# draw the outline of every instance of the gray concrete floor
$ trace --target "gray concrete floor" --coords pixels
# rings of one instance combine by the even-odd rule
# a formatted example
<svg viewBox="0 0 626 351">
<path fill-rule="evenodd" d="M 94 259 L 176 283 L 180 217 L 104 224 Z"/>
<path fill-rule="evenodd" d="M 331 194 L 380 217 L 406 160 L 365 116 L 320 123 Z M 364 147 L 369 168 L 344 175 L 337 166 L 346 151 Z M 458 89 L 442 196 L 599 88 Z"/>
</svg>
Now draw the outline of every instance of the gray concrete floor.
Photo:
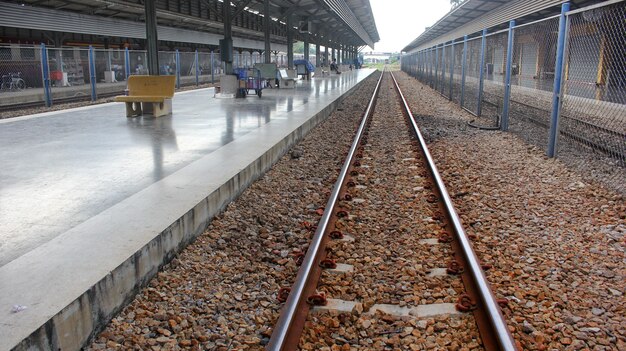
<svg viewBox="0 0 626 351">
<path fill-rule="evenodd" d="M 267 123 L 289 117 L 288 112 L 317 98 L 354 84 L 367 72 L 354 71 L 338 76 L 314 79 L 310 83 L 300 81 L 296 90 L 264 89 L 262 99 L 252 95 L 245 99 L 213 99 L 213 89 L 204 89 L 176 94 L 173 103 L 173 115 L 156 119 L 150 117 L 126 119 L 123 103 L 113 103 L 0 121 L 0 199 L 0 267 L 142 190 L 208 154 Z"/>
</svg>

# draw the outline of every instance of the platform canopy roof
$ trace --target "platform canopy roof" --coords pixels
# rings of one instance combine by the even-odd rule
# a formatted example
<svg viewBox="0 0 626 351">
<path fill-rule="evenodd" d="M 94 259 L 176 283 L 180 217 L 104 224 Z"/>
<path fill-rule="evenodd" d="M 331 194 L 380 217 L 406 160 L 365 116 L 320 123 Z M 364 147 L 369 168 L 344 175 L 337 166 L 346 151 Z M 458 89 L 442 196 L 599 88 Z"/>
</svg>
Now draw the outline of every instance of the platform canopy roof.
<svg viewBox="0 0 626 351">
<path fill-rule="evenodd" d="M 312 43 L 318 42 L 323 45 L 329 41 L 336 44 L 373 47 L 375 42 L 380 41 L 369 0 L 270 0 L 270 17 L 274 20 L 271 41 L 285 43 L 287 38 L 279 33 L 285 33 L 287 16 L 291 16 L 293 28 L 299 27 L 295 38 L 302 40 L 307 35 Z M 156 0 L 158 25 L 208 32 L 218 34 L 223 30 L 222 13 L 223 0 Z M 27 6 L 40 7 L 102 17 L 134 21 L 144 21 L 144 0 L 21 0 L 12 2 Z M 264 0 L 231 0 L 232 13 L 236 16 L 232 20 L 234 36 L 257 40 L 263 39 L 262 22 L 264 10 Z"/>
<path fill-rule="evenodd" d="M 454 39 L 461 38 L 465 35 L 471 35 L 477 33 L 486 28 L 494 29 L 505 28 L 510 20 L 515 19 L 520 24 L 537 20 L 559 13 L 559 6 L 567 0 L 465 0 L 427 29 L 419 36 L 405 47 L 402 51 L 409 52 L 417 49 L 421 49 L 448 42 Z M 598 0 L 571 0 L 572 8 L 585 6 Z"/>
</svg>

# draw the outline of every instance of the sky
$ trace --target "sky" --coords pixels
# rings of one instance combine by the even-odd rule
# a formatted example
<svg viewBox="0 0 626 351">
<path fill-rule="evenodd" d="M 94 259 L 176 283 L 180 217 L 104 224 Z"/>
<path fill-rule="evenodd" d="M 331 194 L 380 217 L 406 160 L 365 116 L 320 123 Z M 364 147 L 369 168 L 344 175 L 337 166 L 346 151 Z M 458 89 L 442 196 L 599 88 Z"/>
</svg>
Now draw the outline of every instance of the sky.
<svg viewBox="0 0 626 351">
<path fill-rule="evenodd" d="M 375 20 L 380 39 L 375 45 L 374 51 L 379 52 L 398 52 L 425 31 L 425 28 L 433 24 L 450 11 L 451 5 L 449 0 L 369 0 Z M 371 49 L 367 47 L 362 51 L 369 52 Z"/>
</svg>

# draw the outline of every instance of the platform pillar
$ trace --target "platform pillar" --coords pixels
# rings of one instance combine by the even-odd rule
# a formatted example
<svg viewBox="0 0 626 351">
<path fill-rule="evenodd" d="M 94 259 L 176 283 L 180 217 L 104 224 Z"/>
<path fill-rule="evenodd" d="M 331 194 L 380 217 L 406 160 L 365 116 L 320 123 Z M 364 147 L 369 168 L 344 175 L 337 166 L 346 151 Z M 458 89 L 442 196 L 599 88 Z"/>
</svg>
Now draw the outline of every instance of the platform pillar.
<svg viewBox="0 0 626 351">
<path fill-rule="evenodd" d="M 294 56 L 293 49 L 293 36 L 292 17 L 290 14 L 287 18 L 287 68 L 292 70 L 293 66 Z"/>
<path fill-rule="evenodd" d="M 144 3 L 146 27 L 146 38 L 147 60 L 147 68 L 150 75 L 159 75 L 158 43 L 157 28 L 156 0 L 145 0 Z"/>
</svg>

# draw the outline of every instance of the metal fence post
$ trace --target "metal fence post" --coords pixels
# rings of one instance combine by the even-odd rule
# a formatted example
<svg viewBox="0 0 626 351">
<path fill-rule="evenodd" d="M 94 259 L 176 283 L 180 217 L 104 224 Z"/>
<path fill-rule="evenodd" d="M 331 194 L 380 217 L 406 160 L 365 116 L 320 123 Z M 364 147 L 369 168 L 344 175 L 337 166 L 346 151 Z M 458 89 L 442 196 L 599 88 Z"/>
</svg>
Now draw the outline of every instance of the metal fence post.
<svg viewBox="0 0 626 351">
<path fill-rule="evenodd" d="M 434 68 L 434 79 L 433 86 L 436 91 L 438 87 L 438 81 L 439 73 L 438 75 L 439 67 L 439 47 L 438 44 L 435 48 Z"/>
<path fill-rule="evenodd" d="M 557 48 L 555 68 L 555 73 L 550 126 L 547 156 L 552 158 L 556 156 L 557 143 L 558 139 L 559 119 L 561 111 L 562 100 L 561 96 L 562 80 L 564 64 L 563 66 L 564 57 L 565 43 L 567 32 L 566 30 L 568 18 L 566 14 L 570 9 L 570 4 L 567 3 L 562 4 L 561 13 L 559 20 L 559 29 L 557 43 Z"/>
<path fill-rule="evenodd" d="M 97 99 L 96 84 L 96 78 L 95 57 L 95 52 L 93 47 L 89 45 L 89 53 L 88 57 L 89 61 L 90 83 L 91 87 L 91 101 L 96 101 Z"/>
<path fill-rule="evenodd" d="M 195 72 L 196 82 L 196 86 L 199 86 L 199 56 L 197 48 L 195 51 L 194 60 Z"/>
<path fill-rule="evenodd" d="M 462 108 L 464 104 L 465 89 L 466 77 L 466 72 L 467 50 L 467 45 L 468 37 L 466 34 L 464 37 L 463 51 L 462 58 L 462 66 L 461 89 L 460 104 Z"/>
<path fill-rule="evenodd" d="M 446 68 L 445 63 L 445 58 L 446 48 L 445 44 L 446 43 L 442 44 L 441 59 L 441 92 L 443 95 L 445 88 L 445 72 Z"/>
<path fill-rule="evenodd" d="M 130 68 L 130 57 L 128 48 L 125 48 L 124 60 L 125 68 L 125 78 L 127 81 L 131 73 Z"/>
<path fill-rule="evenodd" d="M 505 88 L 503 102 L 503 107 L 502 114 L 500 130 L 507 131 L 509 126 L 509 111 L 511 88 L 512 59 L 513 55 L 514 34 L 515 20 L 511 20 L 509 23 L 508 37 L 507 50 L 506 62 L 505 83 Z"/>
<path fill-rule="evenodd" d="M 455 57 L 455 42 L 453 39 L 451 42 L 451 46 L 450 59 L 451 57 L 450 64 L 450 68 L 449 87 L 449 100 L 452 100 L 453 96 L 453 81 Z"/>
<path fill-rule="evenodd" d="M 214 51 L 212 51 L 210 52 L 211 68 L 211 83 L 214 84 Z"/>
<path fill-rule="evenodd" d="M 176 49 L 175 52 L 176 75 L 176 88 L 179 89 L 180 87 L 180 53 L 178 49 Z"/>
<path fill-rule="evenodd" d="M 433 48 L 430 48 L 429 52 L 428 53 L 428 85 L 433 86 L 433 67 L 435 62 L 434 61 L 433 52 Z"/>
<path fill-rule="evenodd" d="M 52 100 L 50 88 L 49 67 L 47 49 L 44 43 L 41 43 L 41 57 L 42 77 L 44 94 L 46 107 L 51 107 L 52 103 Z"/>
<path fill-rule="evenodd" d="M 481 116 L 482 108 L 482 101 L 484 85 L 485 58 L 486 44 L 486 39 L 487 29 L 482 30 L 481 48 L 480 53 L 479 88 L 478 92 L 477 109 L 477 116 Z"/>
</svg>

